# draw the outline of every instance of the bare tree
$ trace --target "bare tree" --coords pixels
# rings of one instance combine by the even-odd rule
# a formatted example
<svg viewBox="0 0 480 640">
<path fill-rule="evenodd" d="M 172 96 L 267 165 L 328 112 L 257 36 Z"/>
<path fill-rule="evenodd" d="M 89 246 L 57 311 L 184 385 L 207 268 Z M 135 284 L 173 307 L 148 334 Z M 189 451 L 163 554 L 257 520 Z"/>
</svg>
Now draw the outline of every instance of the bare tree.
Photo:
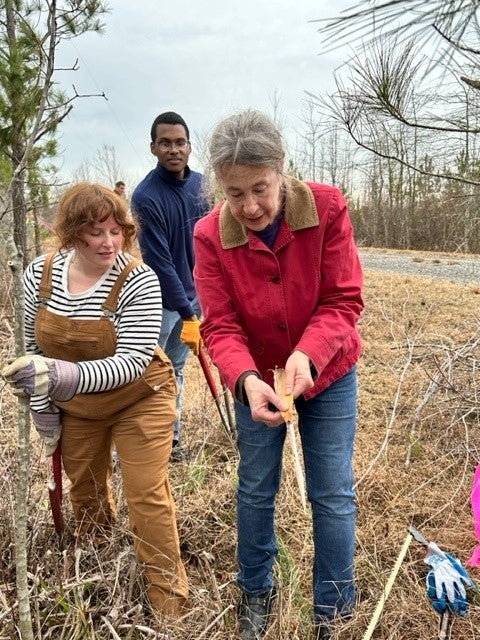
<svg viewBox="0 0 480 640">
<path fill-rule="evenodd" d="M 104 144 L 97 152 L 93 159 L 93 169 L 98 180 L 113 188 L 117 180 L 121 179 L 123 175 L 123 171 L 117 159 L 115 148 L 111 145 Z"/>
<path fill-rule="evenodd" d="M 200 133 L 194 132 L 193 137 L 192 153 L 199 165 L 201 173 L 207 173 L 210 171 L 209 164 L 209 156 L 208 149 L 209 133 L 205 131 Z"/>
<path fill-rule="evenodd" d="M 301 119 L 301 126 L 297 132 L 298 138 L 296 145 L 297 149 L 295 155 L 295 164 L 299 169 L 306 179 L 324 181 L 323 163 L 325 147 L 321 143 L 321 139 L 325 131 L 325 126 L 319 117 L 318 110 L 313 102 L 309 100 L 304 102 L 303 113 Z"/>
<path fill-rule="evenodd" d="M 285 125 L 285 118 L 281 108 L 281 95 L 276 88 L 273 93 L 269 96 L 269 100 L 271 105 L 272 111 L 272 118 L 275 123 L 280 130 L 284 129 Z"/>
</svg>

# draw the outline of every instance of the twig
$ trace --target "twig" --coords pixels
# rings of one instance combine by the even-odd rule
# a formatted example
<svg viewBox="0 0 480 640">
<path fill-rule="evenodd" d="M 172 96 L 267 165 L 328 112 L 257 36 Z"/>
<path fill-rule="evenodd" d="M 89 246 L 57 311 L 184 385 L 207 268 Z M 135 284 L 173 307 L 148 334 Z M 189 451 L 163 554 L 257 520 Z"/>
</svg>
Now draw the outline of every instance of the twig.
<svg viewBox="0 0 480 640">
<path fill-rule="evenodd" d="M 206 635 L 216 624 L 227 612 L 234 608 L 234 604 L 229 604 L 223 611 L 217 615 L 214 619 L 202 632 L 198 637 L 197 635 L 197 640 L 200 640 L 206 636 Z"/>
<path fill-rule="evenodd" d="M 453 351 L 449 348 L 443 361 L 439 362 L 438 356 L 434 351 L 432 357 L 436 370 L 434 374 L 430 376 L 430 381 L 422 398 L 413 412 L 412 425 L 409 431 L 409 446 L 407 452 L 405 464 L 406 469 L 410 466 L 413 445 L 418 440 L 415 436 L 415 429 L 420 421 L 426 407 L 439 393 L 443 389 L 452 393 L 459 397 L 468 404 L 467 409 L 461 408 L 464 412 L 460 419 L 472 412 L 476 411 L 478 400 L 475 393 L 472 399 L 465 394 L 463 382 L 455 384 L 454 375 L 459 369 L 458 363 L 472 359 L 474 371 L 476 366 L 475 354 L 480 342 L 474 335 L 468 342 Z M 454 426 L 454 415 L 449 426 Z M 436 351 L 441 347 L 437 346 Z M 430 346 L 429 355 L 432 348 Z"/>
<path fill-rule="evenodd" d="M 129 640 L 131 639 L 141 617 L 142 613 L 142 607 L 141 605 L 137 605 L 131 610 L 125 613 L 126 617 L 132 611 L 134 611 L 134 619 L 133 619 L 131 627 L 127 634 L 125 638 L 125 640 Z"/>
<path fill-rule="evenodd" d="M 409 341 L 408 358 L 402 370 L 399 383 L 398 384 L 394 400 L 393 407 L 382 444 L 376 455 L 371 461 L 367 468 L 359 479 L 355 484 L 356 489 L 370 473 L 377 462 L 384 452 L 388 444 L 394 425 L 400 398 L 400 392 L 408 370 L 412 363 L 414 347 L 414 342 Z"/>
<path fill-rule="evenodd" d="M 121 640 L 121 638 L 116 632 L 113 626 L 108 620 L 105 616 L 101 616 L 101 619 L 107 627 L 111 633 L 114 640 Z"/>
<path fill-rule="evenodd" d="M 157 638 L 157 631 L 154 630 L 149 627 L 148 627 L 141 625 L 136 625 L 135 628 L 136 631 L 142 632 L 154 637 L 155 638 Z M 130 625 L 126 625 L 122 624 L 119 629 L 123 629 L 130 628 Z"/>
</svg>

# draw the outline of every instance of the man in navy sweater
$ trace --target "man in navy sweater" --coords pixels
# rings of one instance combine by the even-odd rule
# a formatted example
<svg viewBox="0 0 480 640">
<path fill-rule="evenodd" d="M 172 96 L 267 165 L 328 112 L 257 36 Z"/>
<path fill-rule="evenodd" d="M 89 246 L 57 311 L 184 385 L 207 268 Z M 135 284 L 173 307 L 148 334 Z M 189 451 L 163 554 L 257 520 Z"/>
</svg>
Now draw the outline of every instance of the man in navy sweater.
<svg viewBox="0 0 480 640">
<path fill-rule="evenodd" d="M 174 426 L 172 461 L 182 461 L 188 457 L 188 452 L 181 445 L 181 430 L 180 425 L 182 404 L 183 370 L 190 348 L 197 354 L 201 341 L 199 327 L 200 308 L 197 299 L 192 275 L 194 262 L 192 235 L 195 222 L 207 212 L 210 207 L 203 194 L 203 175 L 188 168 L 188 161 L 191 151 L 188 126 L 180 115 L 173 112 L 165 112 L 156 117 L 151 128 L 150 150 L 158 161 L 157 166 L 145 176 L 135 189 L 131 198 L 132 213 L 137 216 L 140 226 L 139 242 L 144 262 L 156 272 L 161 285 L 163 305 L 163 313 L 159 344 L 171 360 L 174 367 L 178 386 L 177 407 L 177 419 Z"/>
</svg>

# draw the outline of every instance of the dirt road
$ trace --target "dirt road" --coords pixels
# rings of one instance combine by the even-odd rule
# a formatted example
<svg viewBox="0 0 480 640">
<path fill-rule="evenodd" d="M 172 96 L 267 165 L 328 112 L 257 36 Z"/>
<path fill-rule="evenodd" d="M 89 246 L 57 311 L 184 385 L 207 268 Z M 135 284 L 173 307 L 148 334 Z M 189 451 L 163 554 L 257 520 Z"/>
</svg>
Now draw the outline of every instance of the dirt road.
<svg viewBox="0 0 480 640">
<path fill-rule="evenodd" d="M 360 249 L 361 260 L 364 268 L 369 270 L 441 279 L 466 284 L 480 284 L 480 256 L 474 255 L 469 256 L 428 252 L 401 251 L 373 249 Z"/>
</svg>

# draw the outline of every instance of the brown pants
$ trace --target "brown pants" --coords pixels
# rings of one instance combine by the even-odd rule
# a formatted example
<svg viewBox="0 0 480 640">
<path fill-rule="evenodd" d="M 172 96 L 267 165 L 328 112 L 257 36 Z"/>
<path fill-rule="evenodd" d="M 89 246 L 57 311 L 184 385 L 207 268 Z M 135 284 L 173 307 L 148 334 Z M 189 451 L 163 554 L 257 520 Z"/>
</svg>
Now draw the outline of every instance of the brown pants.
<svg viewBox="0 0 480 640">
<path fill-rule="evenodd" d="M 172 383 L 171 389 L 167 386 L 113 415 L 101 420 L 88 420 L 63 413 L 62 418 L 63 425 L 61 443 L 64 469 L 71 482 L 70 496 L 75 516 L 82 532 L 99 527 L 107 527 L 115 518 L 115 506 L 110 485 L 112 471 L 111 448 L 113 440 L 119 457 L 125 497 L 129 511 L 129 522 L 138 561 L 144 568 L 147 581 L 147 592 L 152 608 L 169 615 L 180 615 L 185 607 L 188 594 L 187 578 L 180 556 L 178 535 L 175 516 L 175 507 L 167 474 L 172 442 L 172 426 L 175 415 L 176 388 Z"/>
</svg>

